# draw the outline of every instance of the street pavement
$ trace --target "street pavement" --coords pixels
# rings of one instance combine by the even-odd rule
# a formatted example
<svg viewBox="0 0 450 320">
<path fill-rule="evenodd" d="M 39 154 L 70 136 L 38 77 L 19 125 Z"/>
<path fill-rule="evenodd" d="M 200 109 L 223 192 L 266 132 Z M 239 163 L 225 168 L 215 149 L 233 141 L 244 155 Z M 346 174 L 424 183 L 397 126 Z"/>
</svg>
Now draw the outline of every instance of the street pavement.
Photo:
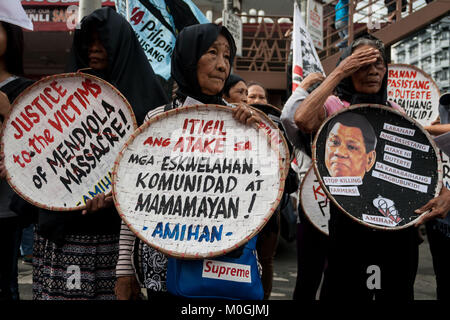
<svg viewBox="0 0 450 320">
<path fill-rule="evenodd" d="M 281 238 L 275 258 L 274 271 L 273 288 L 270 300 L 291 300 L 295 286 L 297 272 L 296 249 L 296 242 L 288 243 Z M 436 300 L 436 286 L 435 277 L 433 269 L 432 260 L 428 242 L 426 238 L 425 229 L 421 228 L 422 235 L 424 236 L 424 241 L 419 247 L 419 264 L 414 287 L 414 291 L 415 300 Z"/>
<path fill-rule="evenodd" d="M 270 300 L 291 300 L 295 285 L 297 268 L 296 255 L 296 245 L 295 241 L 289 243 L 280 238 L 280 240 L 274 262 L 274 269 L 273 288 Z M 427 239 L 423 231 L 425 241 L 419 246 L 419 264 L 415 284 L 415 300 L 436 300 L 436 285 L 431 256 Z M 22 300 L 32 300 L 32 269 L 31 265 L 23 264 L 19 258 L 19 287 L 20 295 Z"/>
</svg>

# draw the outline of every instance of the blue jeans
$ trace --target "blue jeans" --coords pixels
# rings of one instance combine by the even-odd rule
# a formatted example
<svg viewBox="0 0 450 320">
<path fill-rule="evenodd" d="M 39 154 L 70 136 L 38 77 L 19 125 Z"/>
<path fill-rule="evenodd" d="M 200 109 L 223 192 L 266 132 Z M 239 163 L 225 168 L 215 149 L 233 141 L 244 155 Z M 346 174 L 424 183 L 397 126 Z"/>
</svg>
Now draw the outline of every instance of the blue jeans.
<svg viewBox="0 0 450 320">
<path fill-rule="evenodd" d="M 22 236 L 21 245 L 20 249 L 22 256 L 31 255 L 32 255 L 33 251 L 33 246 L 34 230 L 34 226 L 35 225 L 31 224 L 30 225 L 22 230 Z"/>
</svg>

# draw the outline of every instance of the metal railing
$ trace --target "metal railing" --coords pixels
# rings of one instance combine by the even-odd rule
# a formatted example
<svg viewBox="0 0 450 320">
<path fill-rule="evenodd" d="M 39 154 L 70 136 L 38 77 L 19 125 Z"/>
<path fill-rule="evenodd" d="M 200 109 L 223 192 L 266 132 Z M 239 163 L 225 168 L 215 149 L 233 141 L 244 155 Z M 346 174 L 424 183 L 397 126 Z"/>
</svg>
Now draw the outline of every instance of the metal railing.
<svg viewBox="0 0 450 320">
<path fill-rule="evenodd" d="M 292 17 L 270 16 L 261 17 L 253 16 L 243 16 L 248 19 L 255 19 L 255 23 L 243 23 L 243 32 L 242 55 L 235 60 L 234 69 L 238 71 L 240 70 L 251 71 L 263 71 L 286 72 L 287 64 L 290 52 L 291 37 L 286 35 L 287 31 L 292 28 Z"/>
<path fill-rule="evenodd" d="M 349 0 L 348 5 L 342 7 L 348 11 L 348 22 L 347 26 L 337 29 L 332 26 L 335 24 L 335 13 L 333 9 L 326 15 L 324 15 L 324 49 L 318 52 L 320 58 L 323 59 L 335 53 L 339 50 L 336 45 L 344 40 L 339 37 L 339 32 L 348 27 L 348 33 L 347 44 L 352 42 L 356 35 L 365 32 L 371 33 L 402 19 L 426 6 L 425 0 L 411 0 L 405 1 L 399 0 L 383 1 L 371 0 L 361 1 Z M 388 9 L 390 6 L 394 6 L 393 10 Z"/>
</svg>

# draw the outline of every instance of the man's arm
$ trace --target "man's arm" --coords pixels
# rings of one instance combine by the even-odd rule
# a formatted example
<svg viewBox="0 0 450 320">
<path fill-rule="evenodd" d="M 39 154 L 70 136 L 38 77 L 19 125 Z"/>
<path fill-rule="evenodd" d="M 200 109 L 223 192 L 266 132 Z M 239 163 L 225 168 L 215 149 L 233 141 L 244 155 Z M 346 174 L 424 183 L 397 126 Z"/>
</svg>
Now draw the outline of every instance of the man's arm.
<svg viewBox="0 0 450 320">
<path fill-rule="evenodd" d="M 416 227 L 430 220 L 437 218 L 442 218 L 442 219 L 446 218 L 447 214 L 450 209 L 450 190 L 445 187 L 443 187 L 441 191 L 439 196 L 432 199 L 426 204 L 422 207 L 414 211 L 417 214 L 423 214 L 418 220 L 415 224 Z M 424 212 L 429 211 L 428 214 Z"/>
<path fill-rule="evenodd" d="M 424 129 L 428 131 L 431 135 L 437 136 L 448 132 L 450 131 L 450 124 L 433 124 L 435 125 L 424 126 Z"/>
</svg>

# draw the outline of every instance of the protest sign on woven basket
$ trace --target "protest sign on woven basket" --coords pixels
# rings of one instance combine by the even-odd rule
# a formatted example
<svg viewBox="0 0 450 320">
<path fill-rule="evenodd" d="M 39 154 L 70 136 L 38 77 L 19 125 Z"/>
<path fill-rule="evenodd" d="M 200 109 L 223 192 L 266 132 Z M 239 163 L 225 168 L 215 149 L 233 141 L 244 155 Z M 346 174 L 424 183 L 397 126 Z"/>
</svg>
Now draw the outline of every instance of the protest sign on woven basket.
<svg viewBox="0 0 450 320">
<path fill-rule="evenodd" d="M 416 121 L 393 109 L 380 105 L 355 105 L 337 112 L 322 124 L 315 138 L 313 146 L 313 163 L 315 172 L 323 189 L 331 200 L 346 214 L 360 223 L 372 228 L 388 230 L 399 230 L 412 225 L 419 216 L 413 211 L 421 207 L 438 194 L 442 186 L 442 165 L 438 150 L 430 136 Z"/>
<path fill-rule="evenodd" d="M 422 70 L 412 65 L 400 64 L 390 64 L 388 71 L 388 100 L 399 104 L 405 111 L 407 115 L 423 126 L 429 125 L 436 120 L 439 115 L 438 109 L 440 93 L 439 88 L 430 76 Z"/>
<path fill-rule="evenodd" d="M 277 208 L 284 189 L 285 170 L 282 166 L 282 159 L 276 143 L 272 143 L 265 130 L 258 130 L 258 123 L 252 126 L 244 125 L 233 119 L 231 107 L 212 105 L 197 105 L 173 109 L 155 116 L 138 128 L 120 152 L 113 171 L 113 195 L 116 208 L 126 224 L 138 237 L 149 245 L 170 256 L 178 258 L 197 259 L 222 255 L 244 244 L 259 232 Z"/>
<path fill-rule="evenodd" d="M 311 223 L 315 227 L 324 234 L 329 235 L 329 227 L 328 227 L 330 215 L 330 201 L 321 186 L 317 178 L 312 166 L 311 166 L 301 183 L 300 190 L 300 204 L 306 217 Z"/>
<path fill-rule="evenodd" d="M 8 182 L 19 195 L 36 206 L 56 211 L 78 210 L 84 208 L 86 201 L 103 192 L 107 193 L 112 190 L 112 180 L 111 173 L 115 159 L 123 144 L 137 128 L 134 113 L 124 96 L 114 87 L 100 78 L 82 73 L 68 73 L 43 78 L 25 90 L 14 102 L 12 110 L 5 121 L 1 142 L 1 148 L 4 155 Z"/>
</svg>

